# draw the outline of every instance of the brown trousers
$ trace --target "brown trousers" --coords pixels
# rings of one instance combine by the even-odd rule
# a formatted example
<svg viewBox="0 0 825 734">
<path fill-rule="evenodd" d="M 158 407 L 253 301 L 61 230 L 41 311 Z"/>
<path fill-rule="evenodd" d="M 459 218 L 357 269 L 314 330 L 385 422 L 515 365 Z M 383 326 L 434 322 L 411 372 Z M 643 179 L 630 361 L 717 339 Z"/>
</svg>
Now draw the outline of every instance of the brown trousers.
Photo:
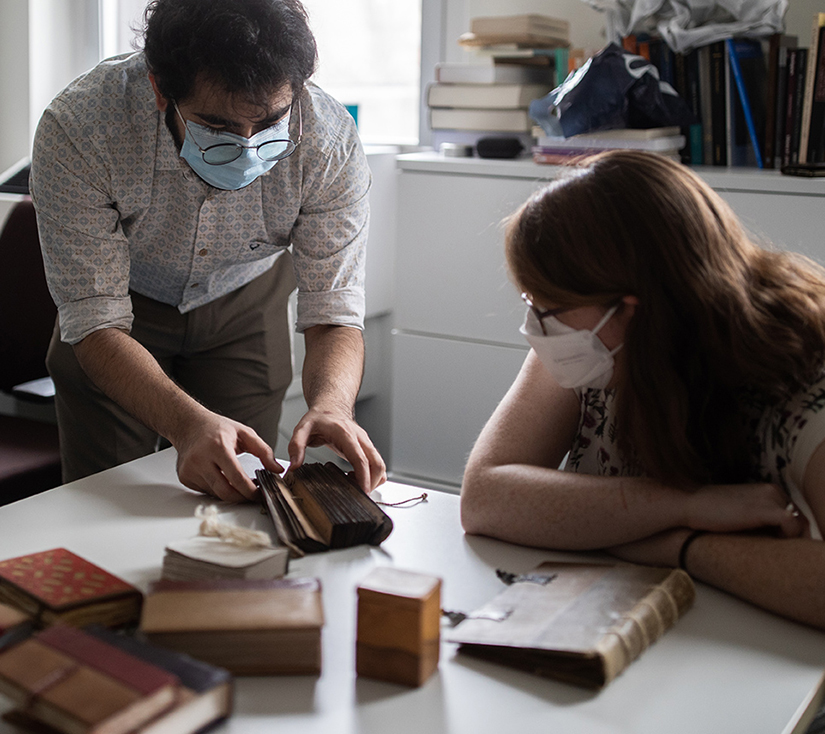
<svg viewBox="0 0 825 734">
<path fill-rule="evenodd" d="M 146 348 L 175 382 L 209 409 L 250 426 L 274 448 L 276 444 L 282 401 L 292 378 L 291 349 L 288 298 L 295 285 L 290 254 L 284 253 L 270 270 L 238 290 L 183 315 L 174 307 L 131 292 L 134 318 L 131 336 Z M 55 326 L 46 362 L 56 388 L 56 409 L 60 440 L 63 481 L 68 482 L 148 454 L 167 444 L 94 386 L 76 360 L 72 346 L 60 341 L 59 326 Z"/>
</svg>

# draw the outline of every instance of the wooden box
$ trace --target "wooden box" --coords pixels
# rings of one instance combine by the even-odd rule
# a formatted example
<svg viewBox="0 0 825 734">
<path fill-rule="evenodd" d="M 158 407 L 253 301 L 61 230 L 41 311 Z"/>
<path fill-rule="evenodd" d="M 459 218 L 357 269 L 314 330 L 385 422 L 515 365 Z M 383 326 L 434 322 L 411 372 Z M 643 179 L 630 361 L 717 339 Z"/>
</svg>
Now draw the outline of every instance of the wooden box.
<svg viewBox="0 0 825 734">
<path fill-rule="evenodd" d="M 358 605 L 356 659 L 357 675 L 413 686 L 422 685 L 438 667 L 440 638 L 440 602 L 441 580 L 436 577 L 389 567 L 378 567 L 358 586 Z"/>
</svg>

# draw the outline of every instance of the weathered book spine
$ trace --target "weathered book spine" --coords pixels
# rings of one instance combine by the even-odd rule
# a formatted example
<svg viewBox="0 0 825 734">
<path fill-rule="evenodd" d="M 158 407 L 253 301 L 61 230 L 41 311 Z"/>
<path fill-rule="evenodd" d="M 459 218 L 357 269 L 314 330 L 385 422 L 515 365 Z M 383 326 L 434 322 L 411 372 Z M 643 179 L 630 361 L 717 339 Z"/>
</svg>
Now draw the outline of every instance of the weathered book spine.
<svg viewBox="0 0 825 734">
<path fill-rule="evenodd" d="M 644 597 L 610 629 L 606 633 L 599 650 L 603 657 L 605 685 L 627 668 L 646 649 L 662 636 L 691 606 L 695 598 L 695 587 L 689 575 L 680 569 L 675 569 L 659 584 L 651 588 L 648 594 Z"/>
</svg>

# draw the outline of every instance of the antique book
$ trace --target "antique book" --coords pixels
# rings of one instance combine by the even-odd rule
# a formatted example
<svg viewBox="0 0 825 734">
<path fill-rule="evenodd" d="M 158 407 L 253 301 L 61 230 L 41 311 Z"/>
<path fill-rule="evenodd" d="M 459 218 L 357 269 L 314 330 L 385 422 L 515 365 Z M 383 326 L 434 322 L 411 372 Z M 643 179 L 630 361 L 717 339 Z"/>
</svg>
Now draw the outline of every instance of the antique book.
<svg viewBox="0 0 825 734">
<path fill-rule="evenodd" d="M 471 17 L 470 26 L 470 32 L 477 34 L 483 34 L 523 33 L 544 34 L 553 37 L 567 37 L 569 30 L 569 21 L 549 16 L 538 14 L 520 14 L 522 15 Z"/>
<path fill-rule="evenodd" d="M 167 543 L 162 566 L 162 578 L 183 581 L 216 578 L 272 579 L 284 576 L 288 568 L 289 549 L 282 546 L 272 548 L 252 547 L 243 547 L 218 537 L 197 536 L 192 538 Z"/>
<path fill-rule="evenodd" d="M 167 671 L 178 678 L 180 685 L 173 706 L 145 724 L 138 730 L 139 734 L 187 734 L 197 731 L 230 715 L 233 707 L 234 689 L 232 676 L 229 671 L 173 650 L 152 645 L 136 637 L 119 634 L 101 626 L 96 625 L 85 628 L 87 633 L 121 650 Z"/>
<path fill-rule="evenodd" d="M 59 622 L 76 626 L 98 623 L 111 627 L 137 623 L 143 596 L 137 588 L 107 571 L 63 548 L 50 550 L 0 561 L 0 600 L 24 611 L 33 616 L 40 625 L 47 625 Z"/>
<path fill-rule="evenodd" d="M 178 677 L 74 627 L 55 625 L 5 650 L 0 653 L 0 691 L 22 708 L 27 715 L 67 734 L 118 734 L 129 732 L 146 723 L 174 704 L 179 686 Z"/>
<path fill-rule="evenodd" d="M 154 644 L 174 649 L 241 675 L 300 674 L 319 674 L 321 669 L 321 632 L 324 621 L 320 582 L 314 578 L 266 580 L 158 581 L 147 592 L 139 629 Z"/>
<path fill-rule="evenodd" d="M 526 107 L 518 109 L 484 109 L 452 108 L 429 108 L 430 126 L 434 129 L 449 129 L 523 133 L 531 131 L 534 123 Z"/>
<path fill-rule="evenodd" d="M 0 603 L 0 650 L 13 644 L 23 639 L 31 634 L 34 628 L 33 619 L 30 615 L 15 607 Z"/>
<path fill-rule="evenodd" d="M 534 66 L 512 63 L 497 63 L 490 57 L 474 63 L 464 62 L 440 62 L 435 65 L 435 79 L 439 83 L 482 84 L 532 84 L 543 85 L 552 84 L 554 80 L 554 70 L 548 66 Z"/>
<path fill-rule="evenodd" d="M 499 109 L 528 107 L 531 101 L 542 97 L 551 91 L 551 85 L 499 84 L 448 84 L 434 83 L 429 86 L 427 92 L 427 102 L 430 107 L 461 108 L 483 108 Z"/>
<path fill-rule="evenodd" d="M 683 570 L 623 564 L 553 563 L 543 563 L 531 573 L 518 577 L 494 599 L 462 620 L 448 636 L 448 641 L 458 643 L 461 652 L 590 688 L 600 688 L 610 682 L 681 617 L 692 604 L 695 594 L 693 582 Z"/>
<path fill-rule="evenodd" d="M 362 491 L 355 482 L 333 463 L 304 465 L 293 471 L 288 471 L 283 477 L 266 470 L 256 470 L 256 476 L 266 508 L 273 522 L 280 542 L 289 547 L 293 555 L 300 556 L 307 552 L 316 552 L 365 544 L 379 545 L 392 531 L 392 521 L 369 496 Z"/>
<path fill-rule="evenodd" d="M 440 604 L 441 580 L 437 577 L 390 567 L 377 567 L 358 586 L 356 665 L 357 675 L 413 686 L 421 686 L 437 669 L 439 658 L 441 609 Z"/>
</svg>

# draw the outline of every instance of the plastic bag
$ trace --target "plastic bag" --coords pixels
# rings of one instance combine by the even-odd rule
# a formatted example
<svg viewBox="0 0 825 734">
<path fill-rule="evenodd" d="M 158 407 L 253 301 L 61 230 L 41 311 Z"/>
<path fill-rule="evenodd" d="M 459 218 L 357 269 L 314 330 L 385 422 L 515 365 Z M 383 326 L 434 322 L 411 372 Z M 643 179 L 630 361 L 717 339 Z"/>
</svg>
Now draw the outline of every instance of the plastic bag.
<svg viewBox="0 0 825 734">
<path fill-rule="evenodd" d="M 593 131 L 622 128 L 645 128 L 675 126 L 685 127 L 696 122 L 692 111 L 671 85 L 660 80 L 658 69 L 643 57 L 626 52 L 616 44 L 610 44 L 574 72 L 558 87 L 544 97 L 531 103 L 530 114 L 540 125 L 548 136 L 570 136 Z"/>
<path fill-rule="evenodd" d="M 589 5 L 607 14 L 607 38 L 612 42 L 620 42 L 622 37 L 635 33 L 657 31 L 674 52 L 686 53 L 694 48 L 733 36 L 758 37 L 784 32 L 784 16 L 788 6 L 788 0 L 583 0 Z"/>
</svg>

